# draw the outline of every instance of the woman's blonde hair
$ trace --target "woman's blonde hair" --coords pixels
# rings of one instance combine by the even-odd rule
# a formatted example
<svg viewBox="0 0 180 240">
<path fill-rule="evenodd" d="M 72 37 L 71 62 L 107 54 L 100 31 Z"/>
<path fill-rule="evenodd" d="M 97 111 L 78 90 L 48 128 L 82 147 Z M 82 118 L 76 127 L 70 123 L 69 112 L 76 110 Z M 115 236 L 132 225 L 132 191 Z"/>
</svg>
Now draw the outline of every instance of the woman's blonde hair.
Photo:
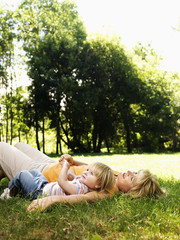
<svg viewBox="0 0 180 240">
<path fill-rule="evenodd" d="M 96 190 L 98 190 L 99 191 L 104 190 L 110 193 L 111 193 L 115 183 L 115 179 L 114 174 L 110 167 L 100 162 L 95 162 L 91 164 L 88 166 L 92 169 L 93 173 L 97 178 L 98 183 L 100 184 L 100 188 Z"/>
<path fill-rule="evenodd" d="M 139 198 L 143 196 L 154 197 L 156 198 L 166 194 L 164 192 L 163 190 L 162 190 L 159 184 L 156 176 L 152 174 L 151 174 L 149 170 L 140 170 L 139 173 L 140 173 L 140 177 L 138 178 L 138 182 L 128 191 L 127 195 L 137 197 L 135 198 Z"/>
</svg>

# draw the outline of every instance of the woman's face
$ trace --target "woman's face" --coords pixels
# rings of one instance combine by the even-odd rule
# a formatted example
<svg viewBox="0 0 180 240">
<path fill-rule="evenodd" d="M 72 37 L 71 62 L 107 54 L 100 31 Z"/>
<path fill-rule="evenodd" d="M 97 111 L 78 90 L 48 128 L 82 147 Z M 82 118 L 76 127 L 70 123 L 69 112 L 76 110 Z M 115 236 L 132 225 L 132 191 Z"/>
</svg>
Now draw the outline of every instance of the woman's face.
<svg viewBox="0 0 180 240">
<path fill-rule="evenodd" d="M 126 193 L 133 187 L 138 180 L 138 179 L 140 175 L 140 173 L 128 171 L 126 172 L 120 172 L 117 177 L 116 184 L 120 191 L 122 191 Z"/>
</svg>

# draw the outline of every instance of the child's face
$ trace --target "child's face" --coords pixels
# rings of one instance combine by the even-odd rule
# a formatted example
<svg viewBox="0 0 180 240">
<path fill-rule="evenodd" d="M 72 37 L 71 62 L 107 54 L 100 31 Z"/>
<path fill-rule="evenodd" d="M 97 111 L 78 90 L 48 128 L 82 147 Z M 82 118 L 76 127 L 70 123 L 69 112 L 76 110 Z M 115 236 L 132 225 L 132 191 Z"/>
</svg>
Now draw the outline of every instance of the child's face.
<svg viewBox="0 0 180 240">
<path fill-rule="evenodd" d="M 101 187 L 101 186 L 98 181 L 96 176 L 94 174 L 92 169 L 90 168 L 88 168 L 87 171 L 85 171 L 82 173 L 80 181 L 87 186 L 92 189 L 96 189 L 95 190 Z"/>
</svg>

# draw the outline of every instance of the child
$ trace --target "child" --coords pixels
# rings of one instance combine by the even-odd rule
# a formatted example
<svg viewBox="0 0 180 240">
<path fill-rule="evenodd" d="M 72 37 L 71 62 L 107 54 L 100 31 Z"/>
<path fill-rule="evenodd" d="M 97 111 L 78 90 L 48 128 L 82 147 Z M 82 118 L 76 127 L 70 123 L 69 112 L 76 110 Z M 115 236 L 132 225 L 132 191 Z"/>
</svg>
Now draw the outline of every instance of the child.
<svg viewBox="0 0 180 240">
<path fill-rule="evenodd" d="M 79 176 L 75 177 L 72 181 L 67 181 L 69 167 L 69 163 L 65 160 L 62 164 L 62 169 L 59 175 L 58 182 L 49 183 L 42 173 L 36 170 L 26 171 L 22 171 L 16 175 L 16 177 L 12 179 L 9 183 L 9 190 L 10 188 L 9 195 L 11 196 L 15 196 L 21 191 L 24 196 L 29 196 L 33 199 L 35 199 L 40 195 L 46 196 L 59 195 L 85 194 L 91 191 L 100 191 L 104 190 L 107 192 L 111 192 L 115 182 L 114 175 L 113 171 L 106 165 L 102 163 L 97 162 L 90 164 L 88 169 Z M 72 177 L 72 171 L 71 174 Z"/>
</svg>

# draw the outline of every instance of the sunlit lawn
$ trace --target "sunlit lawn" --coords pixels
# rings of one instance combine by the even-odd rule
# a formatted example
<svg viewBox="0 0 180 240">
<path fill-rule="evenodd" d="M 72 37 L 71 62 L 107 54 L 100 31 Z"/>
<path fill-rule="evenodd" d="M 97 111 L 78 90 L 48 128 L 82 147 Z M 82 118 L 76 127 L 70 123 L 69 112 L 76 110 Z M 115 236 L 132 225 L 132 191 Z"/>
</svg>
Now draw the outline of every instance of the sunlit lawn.
<svg viewBox="0 0 180 240">
<path fill-rule="evenodd" d="M 179 239 L 180 229 L 180 154 L 146 154 L 122 155 L 118 154 L 116 155 L 78 155 L 74 156 L 75 159 L 89 163 L 93 161 L 101 161 L 111 166 L 114 170 L 123 171 L 131 169 L 136 171 L 142 169 L 148 169 L 157 175 L 162 187 L 166 190 L 167 196 L 159 200 L 151 199 L 131 200 L 121 194 L 111 199 L 100 201 L 93 203 L 81 203 L 74 205 L 69 205 L 59 204 L 42 213 L 37 212 L 33 213 L 27 213 L 26 209 L 30 201 L 22 199 L 16 198 L 5 201 L 0 200 L 0 239 L 92 239 L 96 240 L 101 239 L 173 239 Z M 0 189 L 0 193 L 7 185 L 7 179 L 2 182 L 3 186 Z"/>
<path fill-rule="evenodd" d="M 130 169 L 131 170 L 137 171 L 141 169 L 148 169 L 158 176 L 159 177 L 168 178 L 172 176 L 175 178 L 180 179 L 180 154 L 178 153 L 176 154 L 130 154 L 122 155 L 118 154 L 108 155 L 98 155 L 100 156 L 94 155 L 95 156 L 91 155 L 74 156 L 74 158 L 80 161 L 84 162 L 89 163 L 93 161 L 101 161 L 109 165 L 113 169 L 119 171 L 125 171 Z"/>
</svg>

